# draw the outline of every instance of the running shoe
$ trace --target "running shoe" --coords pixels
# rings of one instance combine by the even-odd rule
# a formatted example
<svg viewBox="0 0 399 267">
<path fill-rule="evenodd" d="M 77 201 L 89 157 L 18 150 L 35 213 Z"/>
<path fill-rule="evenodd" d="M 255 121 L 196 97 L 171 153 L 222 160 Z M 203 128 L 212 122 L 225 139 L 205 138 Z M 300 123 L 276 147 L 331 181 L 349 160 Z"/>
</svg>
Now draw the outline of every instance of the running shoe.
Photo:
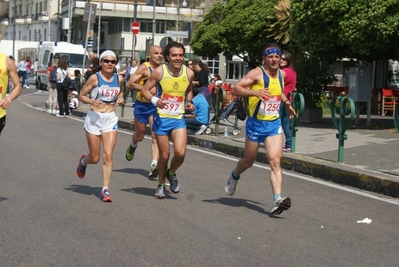
<svg viewBox="0 0 399 267">
<path fill-rule="evenodd" d="M 85 155 L 81 155 L 79 159 L 79 161 L 77 169 L 77 175 L 79 178 L 83 178 L 85 175 L 87 164 L 86 166 L 82 164 L 82 159 L 84 159 Z"/>
<path fill-rule="evenodd" d="M 287 145 L 283 146 L 283 151 L 286 152 L 291 152 L 291 147 L 289 146 L 285 146 Z"/>
<path fill-rule="evenodd" d="M 288 210 L 291 206 L 291 199 L 288 197 L 286 197 L 282 198 L 281 196 L 276 200 L 274 201 L 272 205 L 271 214 L 276 215 L 277 215 L 281 214 L 284 210 Z"/>
<path fill-rule="evenodd" d="M 169 188 L 171 192 L 176 194 L 179 193 L 180 189 L 179 188 L 179 184 L 175 174 L 171 177 L 169 177 L 169 169 L 166 174 L 166 177 L 170 184 Z"/>
<path fill-rule="evenodd" d="M 131 145 L 130 143 L 126 151 L 126 155 L 125 155 L 127 160 L 130 161 L 134 158 L 134 154 L 137 147 L 137 145 L 134 149 Z"/>
<path fill-rule="evenodd" d="M 158 186 L 156 190 L 154 198 L 155 197 L 157 199 L 163 199 L 165 196 L 165 186 L 159 185 Z"/>
<path fill-rule="evenodd" d="M 157 177 L 158 172 L 158 168 L 156 163 L 152 163 L 150 167 L 149 174 L 148 178 L 151 179 L 153 179 Z"/>
<path fill-rule="evenodd" d="M 229 178 L 225 187 L 225 192 L 229 195 L 231 196 L 234 195 L 238 181 L 239 180 L 234 179 L 232 175 L 232 173 Z"/>
<path fill-rule="evenodd" d="M 112 197 L 111 197 L 109 192 L 108 189 L 106 189 L 101 192 L 100 200 L 104 202 L 111 202 L 113 201 Z"/>
</svg>

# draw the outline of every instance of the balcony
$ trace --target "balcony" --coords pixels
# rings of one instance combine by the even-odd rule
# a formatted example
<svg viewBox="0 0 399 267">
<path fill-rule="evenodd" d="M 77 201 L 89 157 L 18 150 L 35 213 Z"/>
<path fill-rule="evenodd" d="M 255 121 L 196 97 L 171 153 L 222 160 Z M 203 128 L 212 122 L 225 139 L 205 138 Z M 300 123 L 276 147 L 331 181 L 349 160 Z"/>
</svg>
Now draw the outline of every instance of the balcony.
<svg viewBox="0 0 399 267">
<path fill-rule="evenodd" d="M 204 14 L 204 7 L 198 4 L 194 7 L 180 8 L 169 6 L 156 6 L 155 11 L 158 19 L 165 19 L 174 20 L 178 18 L 181 20 L 196 21 L 201 21 Z M 102 16 L 107 17 L 130 17 L 134 10 L 134 4 L 126 1 L 118 1 L 107 3 L 102 2 L 101 6 L 101 10 Z M 154 10 L 154 6 L 140 5 L 140 3 L 137 7 L 137 13 L 140 18 L 152 18 Z M 88 2 L 81 0 L 77 0 L 72 3 L 72 9 L 74 14 L 83 15 L 85 4 Z M 92 0 L 89 2 L 97 4 L 97 16 L 99 13 L 100 5 L 98 0 Z M 68 5 L 66 4 L 62 6 L 61 13 L 68 13 Z"/>
<path fill-rule="evenodd" d="M 16 15 L 15 19 L 15 23 L 18 24 L 24 24 L 25 22 L 25 20 L 21 14 L 17 15 Z"/>
<path fill-rule="evenodd" d="M 49 20 L 49 16 L 48 16 L 47 12 L 43 11 L 44 12 L 40 12 L 38 15 L 38 21 L 41 22 L 47 22 Z"/>
<path fill-rule="evenodd" d="M 24 24 L 31 24 L 32 22 L 32 18 L 29 16 L 28 16 L 24 18 Z"/>
<path fill-rule="evenodd" d="M 3 19 L 0 21 L 0 25 L 7 26 L 9 25 L 9 20 L 7 19 Z"/>
</svg>

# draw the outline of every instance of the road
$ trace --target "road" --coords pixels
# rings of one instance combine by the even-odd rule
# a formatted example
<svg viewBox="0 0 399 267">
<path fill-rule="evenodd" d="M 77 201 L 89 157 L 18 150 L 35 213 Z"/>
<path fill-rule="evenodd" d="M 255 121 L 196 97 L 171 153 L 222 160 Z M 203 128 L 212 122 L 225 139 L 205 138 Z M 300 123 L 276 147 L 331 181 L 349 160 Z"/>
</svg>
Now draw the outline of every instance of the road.
<svg viewBox="0 0 399 267">
<path fill-rule="evenodd" d="M 158 182 L 146 179 L 150 160 L 150 142 L 147 138 L 140 144 L 132 162 L 126 161 L 124 154 L 132 132 L 120 129 L 114 156 L 114 170 L 110 191 L 114 199 L 114 203 L 102 203 L 99 199 L 101 185 L 101 165 L 89 165 L 84 179 L 76 177 L 76 168 L 79 155 L 88 152 L 81 118 L 60 118 L 44 113 L 44 104 L 48 92 L 25 91 L 12 105 L 7 116 L 7 123 L 0 140 L 0 152 L 2 156 L 0 167 L 0 242 L 0 256 L 1 266 L 246 266 L 392 266 L 399 261 L 399 201 L 297 174 L 284 172 L 284 187 L 283 194 L 291 197 L 293 204 L 291 209 L 276 218 L 270 215 L 272 195 L 269 183 L 269 169 L 267 165 L 256 164 L 242 175 L 235 196 L 229 197 L 224 192 L 224 186 L 230 172 L 238 159 L 208 150 L 188 146 L 185 164 L 176 172 L 182 189 L 178 195 L 168 193 L 165 200 L 156 200 L 153 196 Z M 370 224 L 356 223 L 366 218 L 372 219 Z"/>
</svg>

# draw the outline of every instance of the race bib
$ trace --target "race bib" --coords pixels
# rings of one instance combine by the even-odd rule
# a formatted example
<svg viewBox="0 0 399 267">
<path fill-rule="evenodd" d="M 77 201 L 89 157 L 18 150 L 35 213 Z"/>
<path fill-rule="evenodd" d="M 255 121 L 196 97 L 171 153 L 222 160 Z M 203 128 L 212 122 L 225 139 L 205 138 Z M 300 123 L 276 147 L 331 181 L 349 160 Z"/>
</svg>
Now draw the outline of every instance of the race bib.
<svg viewBox="0 0 399 267">
<path fill-rule="evenodd" d="M 161 110 L 161 112 L 165 114 L 172 115 L 176 116 L 181 114 L 182 112 L 184 97 L 182 96 L 174 96 L 166 94 L 163 94 L 162 98 L 167 104 Z"/>
<path fill-rule="evenodd" d="M 274 116 L 279 114 L 280 105 L 281 101 L 281 97 L 280 95 L 278 96 L 274 96 L 266 100 L 262 100 L 260 106 L 259 110 L 259 114 L 264 115 L 270 116 Z"/>
<path fill-rule="evenodd" d="M 112 87 L 104 86 L 104 85 L 99 88 L 99 92 L 98 99 L 102 101 L 109 102 L 115 101 L 118 96 L 119 92 L 120 92 L 118 87 Z"/>
</svg>

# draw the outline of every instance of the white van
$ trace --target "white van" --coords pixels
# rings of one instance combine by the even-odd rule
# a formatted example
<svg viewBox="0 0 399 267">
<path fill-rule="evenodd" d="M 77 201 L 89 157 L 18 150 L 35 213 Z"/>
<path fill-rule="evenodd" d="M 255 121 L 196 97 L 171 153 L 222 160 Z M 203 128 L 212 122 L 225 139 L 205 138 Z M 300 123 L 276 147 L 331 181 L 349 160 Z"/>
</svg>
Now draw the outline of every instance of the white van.
<svg viewBox="0 0 399 267">
<path fill-rule="evenodd" d="M 69 77 L 72 79 L 75 79 L 74 72 L 76 69 L 80 70 L 82 73 L 84 54 L 85 56 L 85 65 L 84 72 L 86 71 L 89 61 L 89 57 L 87 52 L 82 45 L 73 44 L 66 42 L 50 42 L 42 42 L 39 47 L 38 59 L 37 80 L 39 89 L 44 89 L 48 87 L 48 75 L 47 71 L 49 64 L 51 65 L 53 58 L 67 58 L 69 65 Z"/>
</svg>

